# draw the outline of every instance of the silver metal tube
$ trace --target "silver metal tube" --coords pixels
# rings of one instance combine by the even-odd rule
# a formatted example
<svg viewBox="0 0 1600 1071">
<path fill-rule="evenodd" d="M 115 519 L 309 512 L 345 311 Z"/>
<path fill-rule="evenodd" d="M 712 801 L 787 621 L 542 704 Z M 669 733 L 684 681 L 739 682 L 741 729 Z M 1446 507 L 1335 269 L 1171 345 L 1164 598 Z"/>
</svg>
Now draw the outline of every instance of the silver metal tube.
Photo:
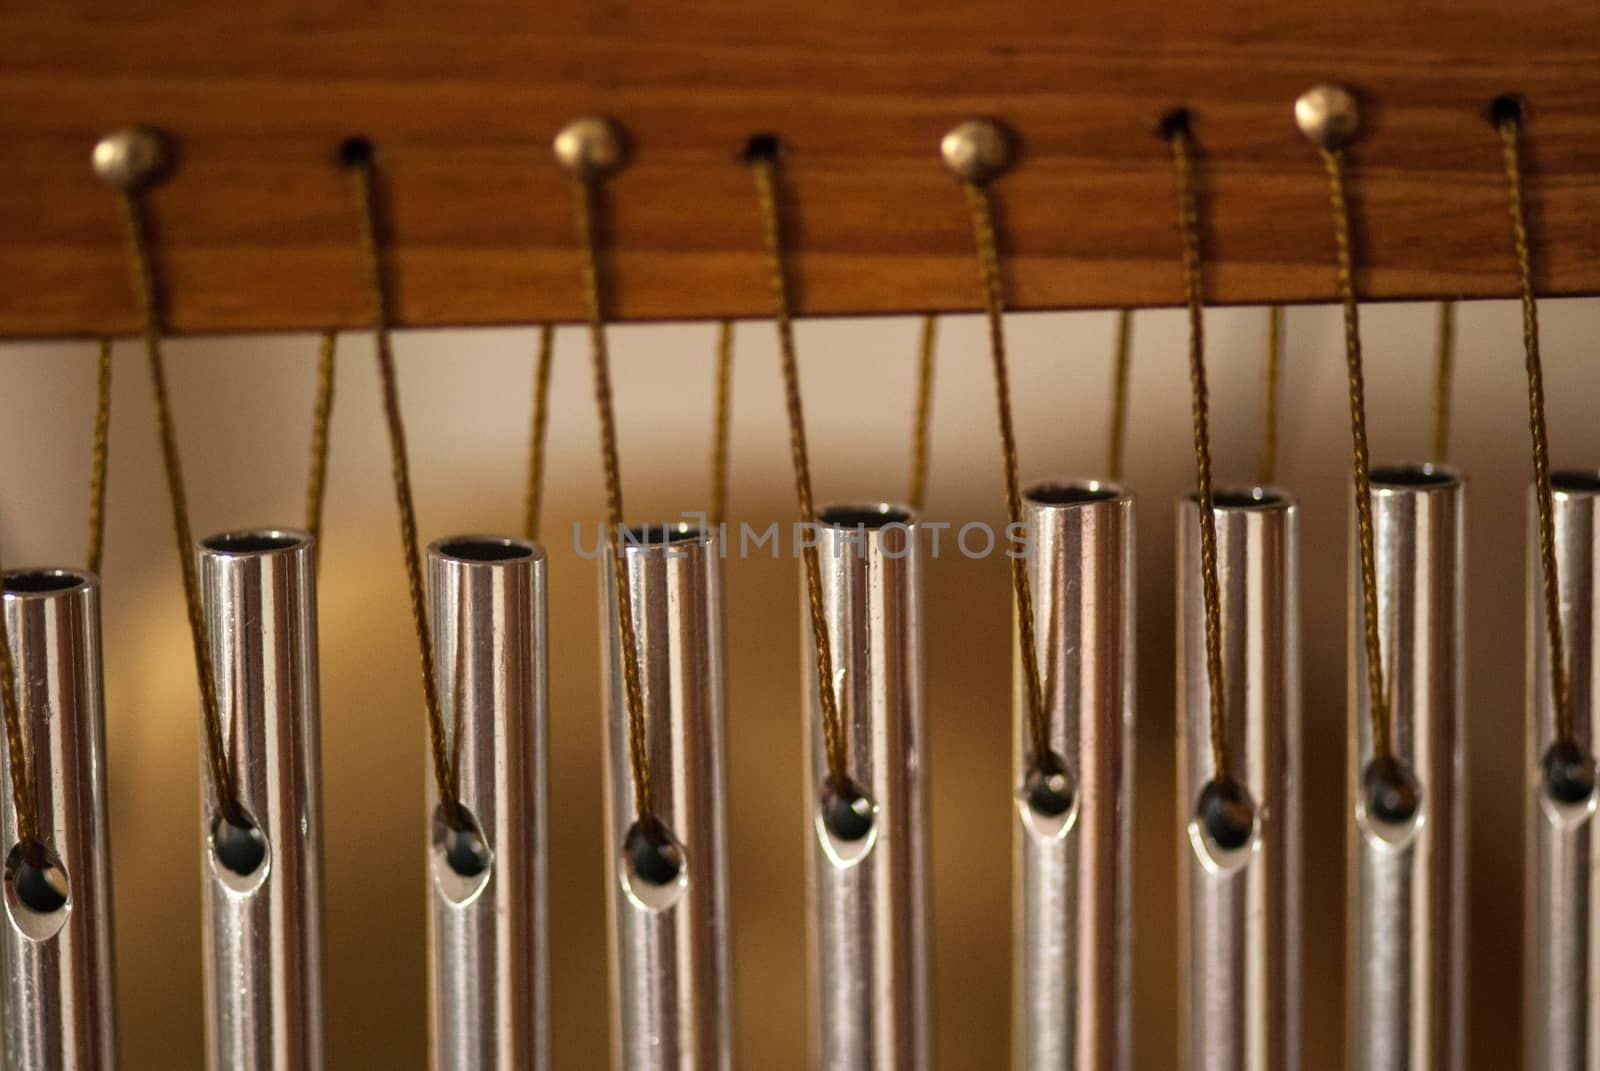
<svg viewBox="0 0 1600 1071">
<path fill-rule="evenodd" d="M 624 533 L 622 547 L 637 641 L 647 750 L 656 822 L 641 822 L 635 809 L 629 752 L 628 717 L 615 593 L 616 563 L 608 554 L 602 576 L 606 774 L 606 814 L 611 846 L 607 858 L 613 1066 L 628 1071 L 725 1071 L 732 1066 L 732 1000 L 725 802 L 723 597 L 721 583 L 721 548 L 717 534 L 681 525 L 649 526 Z"/>
<path fill-rule="evenodd" d="M 0 824 L 6 839 L 3 942 L 3 1046 L 0 1061 L 5 1067 L 47 1071 L 115 1067 L 112 918 L 106 807 L 99 581 L 91 574 L 61 569 L 8 571 L 4 576 L 4 613 L 16 675 L 19 720 L 32 778 L 43 856 L 30 859 L 21 845 L 10 785 L 9 753 L 0 746 Z"/>
<path fill-rule="evenodd" d="M 1211 691 L 1207 669 L 1204 596 L 1200 565 L 1200 513 L 1193 495 L 1178 504 L 1178 803 L 1180 906 L 1180 1067 L 1196 1071 L 1293 1071 L 1300 1067 L 1301 903 L 1300 697 L 1297 511 L 1292 499 L 1270 489 L 1218 490 L 1214 496 L 1228 754 L 1227 781 L 1218 784 L 1211 742 Z"/>
<path fill-rule="evenodd" d="M 1352 548 L 1349 667 L 1350 758 L 1348 788 L 1353 817 L 1348 826 L 1349 882 L 1347 1055 L 1352 1071 L 1454 1071 L 1464 1066 L 1466 860 L 1465 833 L 1467 809 L 1463 746 L 1464 542 L 1464 483 L 1455 473 L 1432 465 L 1374 469 L 1372 498 L 1379 619 L 1385 684 L 1391 698 L 1393 765 L 1374 761 L 1362 626 L 1359 568 Z"/>
<path fill-rule="evenodd" d="M 235 827 L 222 816 L 202 752 L 202 824 L 206 1053 L 211 1069 L 319 1069 L 322 1061 L 321 964 L 321 812 L 318 661 L 314 542 L 305 532 L 258 530 L 221 534 L 202 541 L 198 549 L 201 590 L 226 744 L 239 800 L 254 828 Z"/>
<path fill-rule="evenodd" d="M 1050 723 L 1051 755 L 1042 762 L 1032 753 L 1020 643 L 1014 643 L 1014 756 L 1016 820 L 1014 826 L 1013 1066 L 1020 1071 L 1118 1071 L 1131 1067 L 1133 762 L 1135 617 L 1134 512 L 1132 496 L 1120 487 L 1097 481 L 1034 486 L 1023 498 L 1039 674 Z"/>
<path fill-rule="evenodd" d="M 542 1070 L 549 1064 L 547 904 L 547 738 L 546 555 L 542 545 L 509 538 L 469 535 L 435 541 L 426 551 L 429 606 L 442 714 L 459 777 L 458 799 L 467 822 L 454 829 L 440 806 L 430 765 L 428 777 L 429 828 L 429 1065 L 437 1071 Z"/>
<path fill-rule="evenodd" d="M 926 790 L 928 773 L 923 706 L 923 647 L 920 623 L 922 551 L 916 519 L 910 511 L 887 505 L 823 509 L 816 531 L 801 536 L 817 539 L 822 596 L 851 785 L 834 787 L 829 776 L 813 642 L 802 581 L 802 649 L 808 709 L 806 779 L 811 1044 L 814 1066 L 845 1071 L 930 1068 L 932 1062 L 929 974 L 931 964 Z"/>
<path fill-rule="evenodd" d="M 1600 600 L 1600 472 L 1560 472 L 1552 475 L 1555 542 L 1572 714 L 1572 739 L 1558 743 L 1545 621 L 1536 501 L 1530 491 L 1528 512 L 1527 597 L 1527 718 L 1528 824 L 1526 886 L 1524 1000 L 1524 1066 L 1531 1071 L 1600 1070 L 1600 949 L 1594 938 L 1600 931 L 1600 884 L 1594 880 L 1595 834 L 1594 702 L 1600 691 L 1600 631 L 1596 630 L 1595 612 Z"/>
</svg>

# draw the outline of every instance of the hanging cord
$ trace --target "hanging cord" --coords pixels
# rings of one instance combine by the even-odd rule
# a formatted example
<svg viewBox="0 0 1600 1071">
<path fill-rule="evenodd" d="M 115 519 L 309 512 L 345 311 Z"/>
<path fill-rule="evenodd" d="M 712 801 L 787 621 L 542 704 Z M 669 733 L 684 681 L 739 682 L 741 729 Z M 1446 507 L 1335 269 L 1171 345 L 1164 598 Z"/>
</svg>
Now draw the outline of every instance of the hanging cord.
<svg viewBox="0 0 1600 1071">
<path fill-rule="evenodd" d="M 337 333 L 327 329 L 320 337 L 316 395 L 314 403 L 311 448 L 311 460 L 307 486 L 306 529 L 314 541 L 315 554 L 319 564 L 322 550 L 322 527 L 328 468 L 330 427 L 335 388 Z"/>
<path fill-rule="evenodd" d="M 1371 486 L 1365 412 L 1365 392 L 1354 276 L 1349 207 L 1345 184 L 1346 145 L 1359 133 L 1359 110 L 1353 95 L 1338 85 L 1321 84 L 1303 94 L 1296 102 L 1296 119 L 1303 133 L 1317 147 L 1327 175 L 1336 254 L 1336 282 L 1342 308 L 1352 439 L 1352 464 L 1357 526 L 1364 647 L 1366 662 L 1373 763 L 1393 759 L 1389 700 L 1384 681 L 1378 610 Z"/>
<path fill-rule="evenodd" d="M 1131 366 L 1133 311 L 1125 308 L 1117 311 L 1115 334 L 1111 405 L 1106 461 L 1107 478 L 1114 483 L 1122 479 Z"/>
<path fill-rule="evenodd" d="M 208 764 L 220 815 L 233 826 L 250 827 L 238 801 L 233 773 L 227 758 L 207 627 L 199 592 L 186 495 L 164 367 L 155 283 L 149 260 L 146 232 L 140 200 L 134 191 L 118 189 L 117 200 L 130 267 L 134 299 L 142 327 L 157 418 L 158 431 L 172 511 L 172 521 L 201 695 Z"/>
<path fill-rule="evenodd" d="M 1221 645 L 1221 613 L 1217 558 L 1217 538 L 1212 485 L 1213 481 L 1203 327 L 1203 290 L 1198 209 L 1193 186 L 1193 148 L 1188 113 L 1180 111 L 1167 116 L 1161 128 L 1172 149 L 1177 193 L 1177 220 L 1182 252 L 1182 275 L 1189 326 L 1188 350 L 1193 407 L 1193 433 L 1196 462 L 1196 498 L 1200 535 L 1201 577 L 1205 616 L 1206 662 L 1210 703 L 1210 736 L 1215 780 L 1227 780 L 1229 745 Z"/>
<path fill-rule="evenodd" d="M 614 570 L 614 585 L 628 722 L 628 738 L 634 807 L 638 822 L 646 823 L 655 818 L 653 786 L 649 761 L 637 638 L 628 573 L 618 542 L 624 514 L 601 281 L 595 239 L 599 186 L 622 162 L 621 134 L 606 120 L 578 120 L 556 138 L 556 154 L 569 171 L 575 233 L 580 261 L 580 278 L 590 334 L 595 400 L 600 429 L 600 440 L 607 504 L 605 546 Z M 603 149 L 605 162 L 598 162 L 590 155 L 570 157 L 563 140 L 571 135 L 579 139 L 573 147 L 586 154 Z M 594 123 L 574 135 L 574 128 Z"/>
<path fill-rule="evenodd" d="M 432 635 L 427 619 L 412 486 L 390 332 L 390 309 L 377 233 L 375 164 L 372 144 L 361 138 L 350 138 L 341 146 L 340 161 L 348 176 L 358 232 L 363 284 L 367 292 L 391 455 L 391 463 L 412 618 L 416 632 L 435 787 L 446 824 L 458 831 L 467 825 L 458 797 L 457 769 L 451 761 L 437 685 Z"/>
<path fill-rule="evenodd" d="M 930 431 L 936 356 L 937 328 L 937 314 L 929 313 L 922 317 L 919 336 L 917 389 L 912 436 L 912 451 L 908 503 L 912 510 L 919 512 L 924 508 L 928 478 Z"/>
<path fill-rule="evenodd" d="M 93 428 L 91 474 L 89 491 L 87 567 L 89 572 L 99 575 L 103 560 L 112 378 L 112 339 L 103 338 L 98 342 L 96 404 Z"/>
<path fill-rule="evenodd" d="M 1452 388 L 1455 342 L 1455 302 L 1447 300 L 1438 303 L 1436 326 L 1436 363 L 1434 385 L 1432 441 L 1431 460 L 1437 464 L 1444 464 L 1448 462 Z"/>
<path fill-rule="evenodd" d="M 716 351 L 716 390 L 711 468 L 711 513 L 709 519 L 713 528 L 719 531 L 726 518 L 729 480 L 729 445 L 731 418 L 731 399 L 734 329 L 732 321 L 724 320 L 718 323 Z"/>
<path fill-rule="evenodd" d="M 796 493 L 802 526 L 810 530 L 816 526 L 793 327 L 786 258 L 777 193 L 779 145 L 774 137 L 753 138 L 744 153 L 754 179 L 779 342 Z M 821 705 L 825 755 L 832 785 L 840 790 L 849 784 L 847 743 L 835 693 L 832 651 L 822 601 L 819 557 L 813 540 L 806 540 L 801 548 L 807 583 L 809 618 L 814 644 L 818 693 Z"/>
<path fill-rule="evenodd" d="M 1004 331 L 1004 296 L 989 184 L 1010 166 L 1010 142 L 1004 130 L 989 120 L 971 120 L 958 125 L 945 136 L 940 148 L 947 166 L 960 181 L 973 233 L 991 351 L 1008 523 L 1015 527 L 1023 523 Z M 1044 704 L 1036 644 L 1032 591 L 1026 560 L 1021 556 L 1009 557 L 1027 709 L 1027 723 L 1032 764 L 1040 772 L 1055 772 L 1056 758 L 1050 748 L 1050 715 Z"/>
<path fill-rule="evenodd" d="M 1267 341 L 1263 371 L 1261 407 L 1261 442 L 1257 481 L 1258 485 L 1265 487 L 1275 483 L 1278 464 L 1278 423 L 1282 353 L 1284 333 L 1284 309 L 1275 305 L 1268 308 Z"/>
<path fill-rule="evenodd" d="M 1560 604 L 1542 367 L 1530 245 L 1525 216 L 1525 193 L 1520 155 L 1521 103 L 1514 97 L 1502 97 L 1493 102 L 1491 114 L 1500 134 L 1508 189 L 1508 212 L 1519 283 L 1529 402 L 1529 423 L 1532 442 L 1546 629 L 1554 707 L 1554 730 L 1558 742 L 1572 742 L 1574 734 Z"/>
<path fill-rule="evenodd" d="M 539 327 L 538 346 L 535 370 L 528 467 L 523 524 L 525 539 L 535 543 L 539 538 L 542 507 L 548 416 L 549 386 L 553 363 L 554 337 L 554 325 L 546 324 Z"/>
</svg>

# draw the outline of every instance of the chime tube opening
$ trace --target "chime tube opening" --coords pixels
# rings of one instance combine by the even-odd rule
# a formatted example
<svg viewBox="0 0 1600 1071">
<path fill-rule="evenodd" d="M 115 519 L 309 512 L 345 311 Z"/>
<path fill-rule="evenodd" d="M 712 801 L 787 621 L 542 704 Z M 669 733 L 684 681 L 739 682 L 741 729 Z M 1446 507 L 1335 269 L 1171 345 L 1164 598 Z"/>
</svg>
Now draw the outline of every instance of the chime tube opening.
<svg viewBox="0 0 1600 1071">
<path fill-rule="evenodd" d="M 1451 467 L 1429 463 L 1409 463 L 1405 464 L 1375 466 L 1370 473 L 1370 482 L 1374 492 L 1405 489 L 1420 490 L 1455 487 L 1463 483 L 1459 472 Z"/>
<path fill-rule="evenodd" d="M 844 530 L 862 529 L 872 531 L 896 525 L 904 526 L 913 522 L 913 513 L 909 509 L 886 503 L 869 505 L 843 505 L 826 507 L 817 514 L 818 523 L 829 528 Z"/>
<path fill-rule="evenodd" d="M 1258 487 L 1223 487 L 1214 492 L 1228 770 L 1218 780 L 1211 741 L 1211 688 L 1207 665 L 1205 598 L 1200 568 L 1200 509 L 1193 493 L 1179 503 L 1177 554 L 1178 800 L 1180 972 L 1179 1027 L 1181 1065 L 1196 1071 L 1293 1071 L 1301 1059 L 1300 700 L 1297 506 L 1285 493 Z"/>
<path fill-rule="evenodd" d="M 310 541 L 309 534 L 284 530 L 249 530 L 219 534 L 209 537 L 201 543 L 207 551 L 229 555 L 263 554 L 278 551 L 290 550 Z"/>
<path fill-rule="evenodd" d="M 1600 679 L 1600 632 L 1596 629 L 1595 610 L 1600 601 L 1600 470 L 1562 470 L 1551 474 L 1553 524 L 1571 709 L 1571 738 L 1558 735 L 1545 612 L 1536 489 L 1529 490 L 1526 512 L 1526 725 L 1527 829 L 1525 878 L 1524 1067 L 1544 1071 L 1592 1065 L 1600 1051 L 1600 981 L 1594 970 L 1594 943 L 1600 930 L 1600 883 L 1595 883 L 1591 861 L 1596 851 L 1594 698 Z"/>
<path fill-rule="evenodd" d="M 49 569 L 6 573 L 4 580 L 4 594 L 20 596 L 65 592 L 92 583 L 85 575 L 62 569 Z"/>
<path fill-rule="evenodd" d="M 77 570 L 45 568 L 9 571 L 3 575 L 3 609 L 15 672 L 18 718 L 28 756 L 37 821 L 37 840 L 22 844 L 11 791 L 0 792 L 0 826 L 6 847 L 4 871 L 4 922 L 0 926 L 0 955 L 7 967 L 0 995 L 0 1017 L 6 1024 L 0 1044 L 0 1065 L 48 1070 L 113 1066 L 115 1058 L 114 959 L 106 801 L 99 581 Z M 0 779 L 9 787 L 11 775 L 9 750 L 0 747 Z"/>
<path fill-rule="evenodd" d="M 1062 507 L 1112 501 L 1131 496 L 1121 485 L 1107 481 L 1089 480 L 1052 483 L 1042 483 L 1027 488 L 1023 495 L 1025 503 L 1042 507 L 1047 506 Z"/>
<path fill-rule="evenodd" d="M 313 537 L 294 529 L 263 528 L 222 533 L 202 540 L 197 547 L 200 587 L 229 767 L 233 772 L 238 814 L 228 813 L 212 782 L 201 729 L 202 843 L 208 863 L 203 872 L 206 1057 L 210 1068 L 316 1068 L 322 1061 L 321 955 L 322 947 L 322 844 L 317 631 Z"/>
<path fill-rule="evenodd" d="M 1023 497 L 1037 662 L 1048 721 L 1049 753 L 1043 757 L 1033 754 L 1022 650 L 1013 606 L 1013 790 L 1016 794 L 1013 833 L 1014 875 L 1012 1065 L 1021 1071 L 1091 1067 L 1125 1071 L 1132 1066 L 1132 842 L 1134 729 L 1134 504 L 1130 492 L 1115 483 L 1084 480 L 1047 483 L 1028 488 Z"/>
<path fill-rule="evenodd" d="M 722 550 L 717 530 L 671 523 L 638 525 L 623 531 L 617 556 L 605 555 L 600 566 L 606 803 L 609 969 L 612 980 L 612 1065 L 619 1069 L 732 1068 L 733 1060 L 730 912 L 727 865 Z M 626 578 L 637 653 L 646 763 L 654 809 L 648 816 L 636 813 L 627 694 L 616 584 L 619 574 Z"/>
<path fill-rule="evenodd" d="M 801 654 L 806 676 L 805 793 L 813 825 L 806 842 L 808 872 L 808 968 L 811 1057 L 818 1067 L 924 1067 L 931 1063 L 929 881 L 927 816 L 928 762 L 923 704 L 922 551 L 915 511 L 887 503 L 849 503 L 821 509 L 816 537 L 823 614 L 835 680 L 819 682 L 804 564 L 800 576 Z M 844 746 L 846 782 L 834 784 L 825 743 L 821 686 L 834 688 Z"/>
<path fill-rule="evenodd" d="M 497 535 L 471 534 L 438 539 L 427 548 L 425 560 L 429 616 L 433 630 L 435 667 L 448 746 L 457 763 L 458 799 L 441 801 L 430 763 L 425 770 L 430 817 L 425 870 L 429 895 L 428 926 L 429 1067 L 437 1071 L 468 1071 L 489 1067 L 548 1068 L 550 1056 L 548 933 L 547 557 L 542 545 Z"/>
<path fill-rule="evenodd" d="M 510 562 L 534 558 L 541 552 L 538 545 L 507 537 L 474 535 L 454 537 L 436 542 L 433 547 L 441 557 L 466 562 L 486 563 Z"/>
<path fill-rule="evenodd" d="M 1551 474 L 1552 491 L 1557 494 L 1576 496 L 1583 496 L 1600 494 L 1600 470 L 1577 470 L 1557 470 Z"/>
<path fill-rule="evenodd" d="M 1378 620 L 1385 691 L 1391 698 L 1391 757 L 1374 753 L 1357 534 L 1352 510 L 1349 621 L 1347 836 L 1349 896 L 1347 1043 L 1351 1066 L 1381 1070 L 1408 1067 L 1465 1067 L 1465 821 L 1467 810 L 1463 742 L 1465 598 L 1465 488 L 1459 473 L 1440 465 L 1377 466 L 1372 473 L 1372 515 Z"/>
</svg>

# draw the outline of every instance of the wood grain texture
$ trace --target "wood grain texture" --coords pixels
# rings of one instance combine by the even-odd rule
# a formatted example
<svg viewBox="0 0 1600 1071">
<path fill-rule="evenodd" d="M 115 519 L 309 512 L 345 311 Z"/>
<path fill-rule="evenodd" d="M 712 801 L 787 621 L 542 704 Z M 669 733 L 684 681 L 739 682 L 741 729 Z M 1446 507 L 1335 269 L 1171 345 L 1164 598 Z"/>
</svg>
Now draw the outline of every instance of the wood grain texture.
<svg viewBox="0 0 1600 1071">
<path fill-rule="evenodd" d="M 562 0 L 441 4 L 428 0 L 214 1 L 0 0 L 0 280 L 0 336 L 130 332 L 135 324 L 111 196 L 89 173 L 89 149 L 103 131 L 135 121 L 158 124 L 181 141 L 181 167 L 149 200 L 168 325 L 179 333 L 362 325 L 365 316 L 347 186 L 332 162 L 340 139 L 359 132 L 375 141 L 384 173 L 398 320 L 411 325 L 573 320 L 581 315 L 568 195 L 548 145 L 561 123 L 581 113 L 610 113 L 629 128 L 635 160 L 610 186 L 612 305 L 619 318 L 769 315 L 751 179 L 736 157 L 751 133 L 776 132 L 785 141 L 800 307 L 807 315 L 977 309 L 980 295 L 961 198 L 937 159 L 937 139 L 956 120 L 975 114 L 1002 117 L 1019 135 L 1023 158 L 998 188 L 1010 294 L 1015 308 L 1172 304 L 1181 301 L 1170 155 L 1153 130 L 1166 109 L 1191 107 L 1203 152 L 1209 295 L 1215 302 L 1320 301 L 1335 297 L 1326 186 L 1318 158 L 1292 126 L 1291 101 L 1312 82 L 1337 77 L 1373 101 L 1371 128 L 1353 162 L 1362 292 L 1366 298 L 1511 295 L 1514 288 L 1498 142 L 1483 113 L 1493 95 L 1516 90 L 1530 101 L 1530 186 L 1542 294 L 1600 293 L 1600 5 L 1590 0 L 1277 0 L 1058 2 L 1035 0 L 697 0 Z"/>
</svg>

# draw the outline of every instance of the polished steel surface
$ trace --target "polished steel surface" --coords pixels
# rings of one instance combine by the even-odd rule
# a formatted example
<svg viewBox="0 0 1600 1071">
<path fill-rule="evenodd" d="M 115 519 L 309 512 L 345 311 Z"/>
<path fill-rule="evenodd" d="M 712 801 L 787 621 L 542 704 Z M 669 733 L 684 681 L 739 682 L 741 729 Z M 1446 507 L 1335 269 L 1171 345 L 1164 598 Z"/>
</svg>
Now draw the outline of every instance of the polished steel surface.
<svg viewBox="0 0 1600 1071">
<path fill-rule="evenodd" d="M 57 569 L 8 571 L 4 576 L 4 612 L 15 667 L 20 724 L 31 771 L 40 833 L 51 864 L 66 872 L 66 903 L 46 902 L 28 892 L 11 794 L 9 754 L 0 746 L 0 829 L 4 829 L 6 861 L 4 938 L 0 940 L 4 985 L 0 1013 L 3 1024 L 0 1065 L 32 1071 L 111 1068 L 116 1065 L 111 890 L 107 833 L 99 582 L 92 574 Z"/>
<path fill-rule="evenodd" d="M 1199 795 L 1215 774 L 1210 735 L 1210 687 L 1206 664 L 1205 609 L 1200 572 L 1199 510 L 1193 496 L 1179 503 L 1177 556 L 1178 812 L 1180 903 L 1180 1067 L 1194 1071 L 1293 1071 L 1300 1067 L 1301 903 L 1300 694 L 1297 511 L 1291 498 L 1268 489 L 1217 490 L 1214 499 L 1230 775 L 1242 784 L 1254 806 L 1254 828 L 1247 845 L 1231 850 L 1211 836 L 1200 816 Z"/>
<path fill-rule="evenodd" d="M 914 514 L 895 506 L 823 509 L 816 532 L 823 602 L 835 673 L 833 683 L 847 746 L 849 776 L 875 807 L 869 832 L 850 841 L 836 836 L 824 820 L 829 777 L 811 629 L 803 626 L 802 654 L 807 702 L 806 754 L 809 1002 L 812 1066 L 830 1069 L 922 1069 L 931 1067 L 929 860 L 927 822 L 927 762 L 923 701 L 923 645 L 920 625 L 922 545 Z"/>
<path fill-rule="evenodd" d="M 1464 1066 L 1466 867 L 1465 830 L 1467 811 L 1463 734 L 1464 556 L 1464 484 L 1452 471 L 1430 466 L 1375 468 L 1371 480 L 1384 678 L 1392 703 L 1394 753 L 1420 788 L 1420 805 L 1411 822 L 1388 822 L 1367 810 L 1361 780 L 1373 756 L 1364 648 L 1361 640 L 1360 573 L 1351 550 L 1349 662 L 1348 869 L 1349 884 L 1347 1060 L 1352 1071 L 1457 1071 Z"/>
<path fill-rule="evenodd" d="M 1024 511 L 1041 683 L 1050 718 L 1050 741 L 1072 791 L 1071 808 L 1052 815 L 1032 804 L 1026 786 L 1033 769 L 1019 647 L 1014 672 L 1014 781 L 1013 1066 L 1021 1071 L 1119 1071 L 1132 1067 L 1132 858 L 1135 611 L 1134 507 L 1131 495 L 1113 484 L 1082 482 L 1035 486 L 1024 495 Z"/>
<path fill-rule="evenodd" d="M 1528 509 L 1527 622 L 1527 840 L 1524 997 L 1524 1058 L 1527 1071 L 1561 1071 L 1600 1068 L 1600 954 L 1594 938 L 1600 931 L 1600 883 L 1595 882 L 1595 791 L 1580 799 L 1549 792 L 1542 764 L 1556 738 L 1538 537 L 1537 505 L 1530 490 Z M 1582 755 L 1593 761 L 1594 698 L 1600 691 L 1600 635 L 1595 628 L 1595 612 L 1600 603 L 1600 523 L 1600 472 L 1552 474 L 1556 555 L 1572 709 L 1573 735 Z"/>
<path fill-rule="evenodd" d="M 444 820 L 430 766 L 428 777 L 429 1066 L 437 1071 L 548 1068 L 549 1056 L 547 893 L 547 688 L 546 555 L 543 546 L 510 538 L 470 535 L 439 540 L 428 546 L 426 558 L 429 609 L 442 714 L 458 769 L 460 801 L 476 830 L 453 831 Z"/>
<path fill-rule="evenodd" d="M 252 868 L 231 864 L 214 831 L 220 815 L 202 752 L 202 823 L 206 1052 L 212 1071 L 316 1069 L 322 1062 L 321 958 L 321 813 L 318 658 L 314 540 L 301 531 L 265 530 L 218 535 L 202 541 L 198 549 L 201 588 L 224 734 L 241 804 L 264 840 L 265 855 Z"/>
<path fill-rule="evenodd" d="M 602 575 L 606 775 L 607 863 L 613 1066 L 630 1071 L 727 1069 L 733 1066 L 724 725 L 724 641 L 721 549 L 717 535 L 684 526 L 653 526 L 632 530 L 622 541 L 639 653 L 648 754 L 656 812 L 682 855 L 674 877 L 659 881 L 634 868 L 623 852 L 636 821 L 629 756 L 628 721 L 616 610 L 614 561 L 608 557 Z"/>
</svg>

